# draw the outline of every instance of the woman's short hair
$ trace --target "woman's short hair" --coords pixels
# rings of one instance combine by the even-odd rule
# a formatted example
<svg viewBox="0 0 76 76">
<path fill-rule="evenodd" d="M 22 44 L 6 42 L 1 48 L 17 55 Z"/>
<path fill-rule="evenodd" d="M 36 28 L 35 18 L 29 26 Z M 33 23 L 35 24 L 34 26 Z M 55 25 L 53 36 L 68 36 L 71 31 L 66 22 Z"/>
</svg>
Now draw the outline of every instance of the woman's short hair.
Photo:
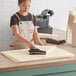
<svg viewBox="0 0 76 76">
<path fill-rule="evenodd" d="M 31 0 L 18 0 L 18 3 L 21 4 L 22 2 L 29 1 L 31 2 Z"/>
</svg>

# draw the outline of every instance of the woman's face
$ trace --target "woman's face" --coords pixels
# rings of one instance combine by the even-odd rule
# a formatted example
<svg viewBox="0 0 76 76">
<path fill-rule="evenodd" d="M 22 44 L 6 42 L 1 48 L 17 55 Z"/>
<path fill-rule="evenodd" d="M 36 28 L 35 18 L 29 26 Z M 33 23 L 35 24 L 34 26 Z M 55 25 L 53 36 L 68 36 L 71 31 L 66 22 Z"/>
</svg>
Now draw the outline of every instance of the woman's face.
<svg viewBox="0 0 76 76">
<path fill-rule="evenodd" d="M 20 5 L 19 3 L 20 10 L 24 12 L 28 12 L 30 7 L 31 2 L 29 0 L 24 2 L 23 1 Z"/>
</svg>

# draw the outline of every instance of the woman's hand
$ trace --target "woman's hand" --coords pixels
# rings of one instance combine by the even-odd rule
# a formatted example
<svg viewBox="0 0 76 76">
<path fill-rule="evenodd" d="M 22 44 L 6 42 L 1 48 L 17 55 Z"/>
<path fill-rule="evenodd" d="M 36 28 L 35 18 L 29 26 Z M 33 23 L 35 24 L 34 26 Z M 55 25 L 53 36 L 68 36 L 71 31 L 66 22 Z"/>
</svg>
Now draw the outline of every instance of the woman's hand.
<svg viewBox="0 0 76 76">
<path fill-rule="evenodd" d="M 36 47 L 30 42 L 28 45 L 29 48 L 32 49 Z"/>
<path fill-rule="evenodd" d="M 41 46 L 43 46 L 45 45 L 41 42 L 39 42 L 40 47 Z"/>
</svg>

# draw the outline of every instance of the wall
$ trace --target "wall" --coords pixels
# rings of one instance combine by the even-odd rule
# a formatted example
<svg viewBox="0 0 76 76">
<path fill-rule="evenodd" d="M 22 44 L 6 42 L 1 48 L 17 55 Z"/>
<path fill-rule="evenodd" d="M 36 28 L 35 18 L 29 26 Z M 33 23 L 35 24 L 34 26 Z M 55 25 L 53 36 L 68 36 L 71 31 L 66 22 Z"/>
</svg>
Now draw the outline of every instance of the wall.
<svg viewBox="0 0 76 76">
<path fill-rule="evenodd" d="M 66 29 L 68 18 L 69 10 L 71 10 L 76 7 L 76 0 L 32 0 L 30 11 L 32 13 L 36 15 L 41 13 L 42 11 L 43 10 L 47 8 L 53 10 L 54 12 L 54 16 L 50 17 L 50 24 L 49 22 L 50 26 L 59 28 L 63 30 L 67 30 Z M 17 0 L 0 0 L 0 19 L 1 17 L 0 22 L 0 50 L 7 50 L 8 48 L 8 46 L 12 36 L 11 37 L 12 33 L 11 30 L 9 26 L 10 26 L 10 16 L 16 12 L 17 10 L 18 12 Z"/>
</svg>

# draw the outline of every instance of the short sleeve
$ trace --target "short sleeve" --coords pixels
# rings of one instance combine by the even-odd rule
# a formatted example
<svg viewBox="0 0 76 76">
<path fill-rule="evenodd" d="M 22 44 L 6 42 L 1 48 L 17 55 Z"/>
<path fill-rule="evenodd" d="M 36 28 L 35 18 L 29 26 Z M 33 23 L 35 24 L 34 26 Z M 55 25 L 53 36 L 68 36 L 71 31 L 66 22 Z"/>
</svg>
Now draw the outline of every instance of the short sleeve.
<svg viewBox="0 0 76 76">
<path fill-rule="evenodd" d="M 10 23 L 10 27 L 13 25 L 19 25 L 19 21 L 15 15 L 13 15 L 12 17 L 11 15 Z"/>
</svg>

